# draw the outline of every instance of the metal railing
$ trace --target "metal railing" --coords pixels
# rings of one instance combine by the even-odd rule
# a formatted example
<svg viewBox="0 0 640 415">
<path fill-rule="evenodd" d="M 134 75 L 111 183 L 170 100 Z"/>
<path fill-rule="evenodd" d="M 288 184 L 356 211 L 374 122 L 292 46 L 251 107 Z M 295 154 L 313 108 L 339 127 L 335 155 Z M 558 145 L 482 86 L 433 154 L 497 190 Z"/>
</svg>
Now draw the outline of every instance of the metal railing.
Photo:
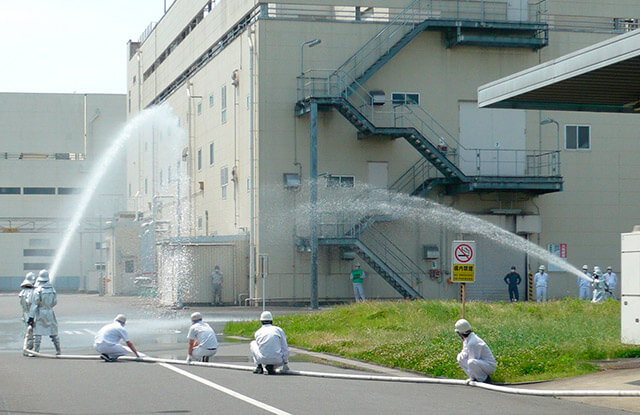
<svg viewBox="0 0 640 415">
<path fill-rule="evenodd" d="M 364 233 L 359 239 L 368 248 L 383 262 L 399 276 L 406 281 L 411 281 L 411 285 L 414 287 L 422 282 L 422 281 L 428 274 L 410 258 L 393 242 L 379 230 L 374 226 L 370 226 L 368 232 Z"/>
</svg>

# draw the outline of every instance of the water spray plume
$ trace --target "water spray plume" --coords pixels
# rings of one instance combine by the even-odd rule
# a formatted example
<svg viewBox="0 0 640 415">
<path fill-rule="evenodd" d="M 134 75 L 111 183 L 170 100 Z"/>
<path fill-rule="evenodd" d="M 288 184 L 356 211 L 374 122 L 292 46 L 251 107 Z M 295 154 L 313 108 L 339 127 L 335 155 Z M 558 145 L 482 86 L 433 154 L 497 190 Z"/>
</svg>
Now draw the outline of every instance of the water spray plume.
<svg viewBox="0 0 640 415">
<path fill-rule="evenodd" d="M 55 279 L 59 268 L 71 241 L 78 228 L 83 217 L 103 177 L 126 143 L 136 130 L 143 126 L 155 117 L 166 116 L 170 115 L 170 109 L 167 105 L 163 105 L 144 110 L 127 123 L 108 149 L 98 161 L 92 167 L 93 172 L 85 186 L 68 227 L 65 232 L 61 243 L 56 252 L 56 255 L 49 271 L 51 280 Z"/>
<path fill-rule="evenodd" d="M 318 213 L 344 217 L 361 218 L 368 216 L 382 216 L 396 221 L 409 220 L 425 225 L 438 225 L 457 232 L 468 234 L 475 234 L 488 239 L 507 248 L 523 252 L 542 261 L 588 281 L 593 281 L 580 270 L 559 257 L 551 253 L 539 246 L 513 233 L 473 215 L 440 204 L 433 201 L 408 195 L 362 185 L 355 188 L 326 190 L 320 195 L 317 205 Z M 311 217 L 309 205 L 305 205 L 297 212 L 303 216 Z"/>
</svg>

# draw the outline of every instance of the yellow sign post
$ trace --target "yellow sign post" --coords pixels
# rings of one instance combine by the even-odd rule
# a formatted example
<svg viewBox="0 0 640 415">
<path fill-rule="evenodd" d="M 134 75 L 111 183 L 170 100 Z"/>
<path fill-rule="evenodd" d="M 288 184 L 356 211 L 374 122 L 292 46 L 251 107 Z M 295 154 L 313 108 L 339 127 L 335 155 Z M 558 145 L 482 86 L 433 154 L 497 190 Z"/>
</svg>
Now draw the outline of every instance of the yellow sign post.
<svg viewBox="0 0 640 415">
<path fill-rule="evenodd" d="M 462 318 L 465 318 L 465 311 L 466 295 L 465 284 L 475 282 L 475 260 L 476 254 L 475 245 L 475 241 L 453 241 L 452 246 L 452 264 L 451 281 L 455 283 L 461 283 Z"/>
</svg>

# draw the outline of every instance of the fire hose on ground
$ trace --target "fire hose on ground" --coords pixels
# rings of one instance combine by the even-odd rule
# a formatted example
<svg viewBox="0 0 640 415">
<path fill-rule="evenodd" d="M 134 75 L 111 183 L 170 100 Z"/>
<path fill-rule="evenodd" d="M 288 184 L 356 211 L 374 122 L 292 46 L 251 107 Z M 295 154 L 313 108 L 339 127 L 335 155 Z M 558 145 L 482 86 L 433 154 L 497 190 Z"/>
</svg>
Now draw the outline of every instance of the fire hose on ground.
<svg viewBox="0 0 640 415">
<path fill-rule="evenodd" d="M 390 382 L 439 384 L 477 387 L 483 389 L 510 394 L 538 396 L 569 397 L 640 397 L 640 390 L 543 390 L 511 387 L 469 380 L 422 377 L 409 377 L 382 375 L 364 375 L 291 370 L 278 370 L 277 374 L 284 375 L 303 376 L 335 379 Z M 129 356 L 121 356 L 118 360 L 146 363 L 162 363 L 176 365 L 196 366 L 245 371 L 253 371 L 252 367 L 247 366 L 208 362 L 203 362 L 157 358 L 146 356 L 137 357 Z M 54 355 L 36 352 L 31 350 L 23 349 L 26 354 L 36 357 L 54 359 L 98 360 L 102 358 L 98 355 Z"/>
</svg>

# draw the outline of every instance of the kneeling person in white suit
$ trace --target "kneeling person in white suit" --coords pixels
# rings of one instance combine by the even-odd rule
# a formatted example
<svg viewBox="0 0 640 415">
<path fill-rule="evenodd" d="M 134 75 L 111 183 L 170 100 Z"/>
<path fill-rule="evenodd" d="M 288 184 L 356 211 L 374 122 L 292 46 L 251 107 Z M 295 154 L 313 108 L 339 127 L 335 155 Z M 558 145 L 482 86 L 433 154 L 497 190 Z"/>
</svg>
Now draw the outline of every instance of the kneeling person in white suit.
<svg viewBox="0 0 640 415">
<path fill-rule="evenodd" d="M 216 334 L 209 324 L 202 321 L 201 313 L 195 311 L 191 316 L 192 323 L 187 336 L 189 341 L 187 362 L 191 362 L 192 360 L 208 362 L 210 357 L 216 354 L 218 345 Z"/>
<path fill-rule="evenodd" d="M 262 327 L 254 333 L 255 340 L 251 342 L 250 347 L 254 362 L 258 365 L 253 373 L 262 374 L 264 371 L 263 366 L 264 364 L 268 374 L 275 374 L 275 368 L 282 366 L 284 371 L 288 370 L 289 350 L 285 334 L 280 327 L 272 325 L 273 319 L 272 314 L 268 311 L 264 311 L 260 317 Z"/>
<path fill-rule="evenodd" d="M 123 328 L 126 322 L 126 318 L 123 314 L 118 314 L 112 323 L 106 325 L 99 330 L 94 339 L 94 349 L 101 354 L 101 358 L 106 361 L 111 362 L 115 361 L 118 357 L 126 355 L 127 353 L 126 349 L 120 344 L 120 340 L 124 341 L 134 354 L 136 357 L 140 357 L 136 349 L 129 339 L 127 331 Z"/>
<path fill-rule="evenodd" d="M 483 382 L 490 382 L 489 376 L 493 374 L 496 368 L 496 361 L 490 349 L 486 343 L 472 331 L 471 326 L 468 321 L 464 319 L 459 319 L 455 325 L 455 332 L 460 336 L 463 341 L 463 348 L 457 357 L 458 364 L 471 380 Z"/>
</svg>

